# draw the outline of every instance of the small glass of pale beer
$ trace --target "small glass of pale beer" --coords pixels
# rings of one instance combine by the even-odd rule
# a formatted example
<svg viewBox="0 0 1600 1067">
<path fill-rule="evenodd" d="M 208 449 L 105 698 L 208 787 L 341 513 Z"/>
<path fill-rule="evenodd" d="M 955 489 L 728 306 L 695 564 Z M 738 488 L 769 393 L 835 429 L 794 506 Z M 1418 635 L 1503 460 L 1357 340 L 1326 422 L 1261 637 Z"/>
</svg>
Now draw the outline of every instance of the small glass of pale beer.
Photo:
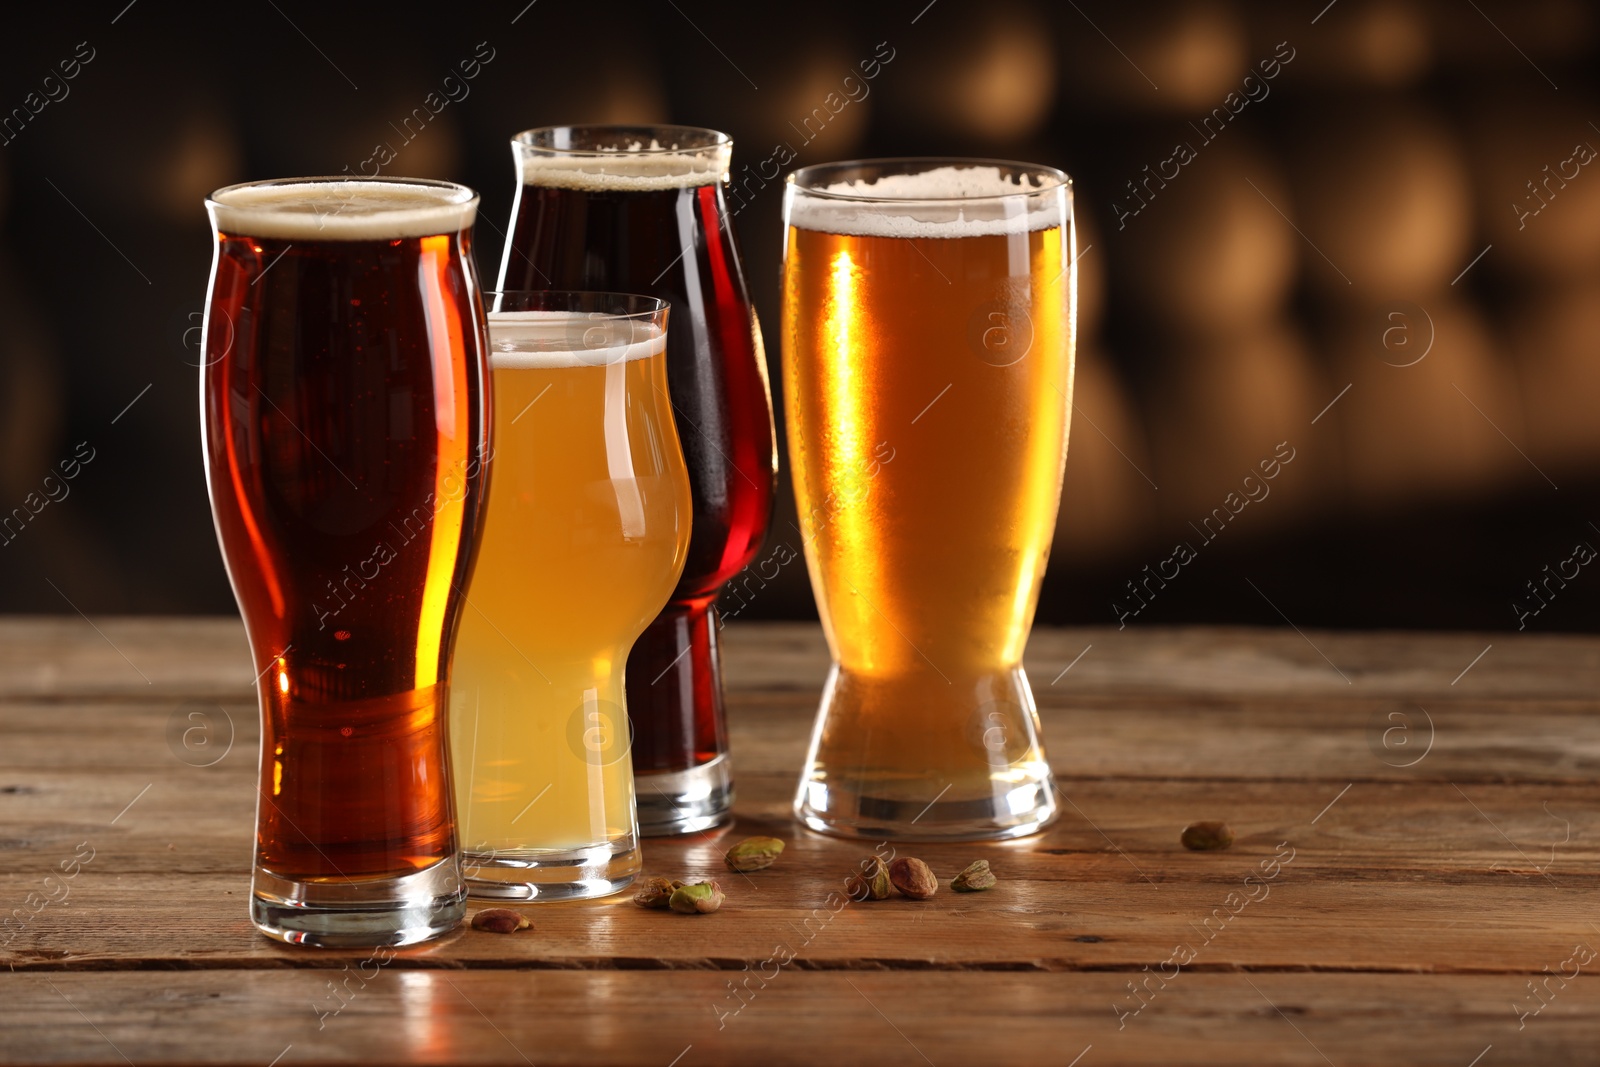
<svg viewBox="0 0 1600 1067">
<path fill-rule="evenodd" d="M 1074 228 L 1069 178 L 1052 168 L 999 161 L 906 159 L 825 164 L 801 169 L 786 180 L 783 273 L 783 362 L 788 443 L 811 582 L 835 664 L 827 683 L 795 802 L 796 815 L 815 831 L 886 838 L 973 839 L 1016 837 L 1037 831 L 1055 815 L 1054 783 L 1041 743 L 1033 696 L 1021 664 L 1056 521 L 1071 409 L 1075 315 Z"/>
<path fill-rule="evenodd" d="M 450 648 L 478 533 L 488 440 L 486 329 L 470 243 L 478 196 L 461 185 L 417 180 L 312 178 L 247 184 L 220 189 L 207 202 L 216 240 L 206 313 L 201 398 L 205 461 L 214 518 L 227 570 L 249 635 L 263 722 L 251 918 L 262 932 L 286 942 L 321 946 L 402 945 L 436 936 L 459 924 L 465 905 L 449 776 L 446 714 Z"/>
<path fill-rule="evenodd" d="M 488 318 L 494 400 L 493 469 L 483 540 L 457 644 L 451 713 L 452 749 L 466 872 L 473 896 L 511 900 L 555 900 L 604 896 L 626 887 L 641 868 L 625 682 L 629 649 L 670 597 L 685 564 L 691 528 L 690 484 L 667 390 L 667 303 L 653 297 L 556 291 L 490 293 Z"/>
</svg>

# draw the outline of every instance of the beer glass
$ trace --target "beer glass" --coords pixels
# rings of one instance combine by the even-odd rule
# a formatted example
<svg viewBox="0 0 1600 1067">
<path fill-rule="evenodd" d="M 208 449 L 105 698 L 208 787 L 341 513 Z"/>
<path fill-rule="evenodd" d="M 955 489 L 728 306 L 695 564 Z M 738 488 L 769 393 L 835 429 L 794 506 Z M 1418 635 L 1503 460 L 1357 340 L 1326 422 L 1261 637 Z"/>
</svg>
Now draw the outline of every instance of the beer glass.
<svg viewBox="0 0 1600 1067">
<path fill-rule="evenodd" d="M 725 195 L 732 141 L 716 131 L 676 126 L 590 126 L 537 128 L 520 134 L 511 142 L 519 180 L 511 228 L 500 272 L 501 289 L 599 289 L 645 293 L 671 302 L 674 324 L 666 342 L 668 387 L 689 472 L 694 512 L 687 562 L 671 599 L 634 646 L 626 668 L 640 827 L 645 836 L 699 831 L 727 821 L 733 797 L 723 706 L 715 602 L 720 590 L 756 557 L 770 521 L 776 472 L 776 449 L 764 350 L 739 259 Z M 765 182 L 751 176 L 734 195 L 753 196 Z"/>
<path fill-rule="evenodd" d="M 402 945 L 435 936 L 458 924 L 465 907 L 450 786 L 445 721 L 451 645 L 478 534 L 488 437 L 486 335 L 470 242 L 478 196 L 461 185 L 417 180 L 309 178 L 221 188 L 206 202 L 216 239 L 206 314 L 201 396 L 204 451 L 214 523 L 257 669 L 263 726 L 251 916 L 259 930 L 282 941 L 323 946 Z"/>
<path fill-rule="evenodd" d="M 790 452 L 809 573 L 835 664 L 826 686 L 794 806 L 801 821 L 817 831 L 886 838 L 971 839 L 1015 837 L 1037 831 L 1054 815 L 1053 779 L 1041 744 L 1034 702 L 1021 663 L 1056 520 L 1068 432 L 1074 351 L 1073 215 L 1069 179 L 1056 169 L 1006 162 L 909 159 L 838 163 L 804 168 L 786 179 L 783 272 L 783 366 Z"/>
<path fill-rule="evenodd" d="M 566 899 L 607 895 L 626 887 L 641 868 L 623 674 L 629 649 L 672 594 L 686 560 L 692 512 L 688 477 L 667 395 L 667 304 L 656 298 L 595 293 L 513 292 L 490 294 L 491 375 L 497 418 L 493 434 L 494 467 L 482 544 L 460 632 L 452 693 L 452 748 L 466 872 L 472 895 L 504 899 Z"/>
</svg>

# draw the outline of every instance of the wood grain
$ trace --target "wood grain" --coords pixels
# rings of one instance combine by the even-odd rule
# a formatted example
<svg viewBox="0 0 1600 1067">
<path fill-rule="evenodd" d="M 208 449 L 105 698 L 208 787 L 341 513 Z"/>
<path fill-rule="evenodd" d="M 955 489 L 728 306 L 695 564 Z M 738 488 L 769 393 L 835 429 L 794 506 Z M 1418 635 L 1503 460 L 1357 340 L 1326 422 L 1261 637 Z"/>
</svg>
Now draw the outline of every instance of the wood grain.
<svg viewBox="0 0 1600 1067">
<path fill-rule="evenodd" d="M 829 657 L 816 627 L 736 624 L 724 631 L 739 822 L 721 833 L 645 844 L 648 872 L 723 879 L 729 902 L 713 917 L 647 912 L 621 899 L 529 907 L 536 929 L 509 938 L 468 930 L 398 953 L 370 981 L 357 978 L 367 953 L 293 950 L 256 935 L 246 920 L 257 731 L 248 650 L 233 620 L 0 620 L 0 917 L 24 915 L 0 936 L 0 1062 L 246 1062 L 309 1062 L 636 1063 L 945 1062 L 1072 1063 L 1170 1063 L 1535 1063 L 1591 1062 L 1600 1034 L 1600 961 L 1576 967 L 1575 946 L 1600 948 L 1600 640 L 1219 630 L 1039 631 L 1027 658 L 1064 803 L 1061 819 L 1031 840 L 991 845 L 901 845 L 947 878 L 973 858 L 989 858 L 1002 881 L 987 893 L 854 904 L 833 893 L 872 844 L 826 838 L 797 828 L 788 805 Z M 746 876 L 720 869 L 721 850 L 747 833 L 773 833 L 791 842 L 778 866 Z M 1201 818 L 1228 820 L 1239 837 L 1227 852 L 1187 853 L 1177 842 L 1182 826 Z M 346 983 L 347 1008 L 320 1020 L 312 1002 L 338 1006 L 328 984 Z M 94 856 L 67 880 L 61 865 L 86 843 Z"/>
<path fill-rule="evenodd" d="M 769 969 L 738 994 L 724 974 L 613 972 L 417 972 L 371 966 L 361 973 L 229 971 L 141 976 L 111 975 L 0 975 L 0 1001 L 8 1018 L 3 1056 L 11 1063 L 162 1063 L 194 1060 L 251 1066 L 369 1062 L 433 1064 L 600 1064 L 688 1067 L 723 1064 L 1019 1065 L 1302 1065 L 1403 1063 L 1434 1066 L 1592 1063 L 1600 981 L 1586 976 L 1566 984 L 1538 1015 L 1519 1019 L 1515 1005 L 1529 998 L 1522 979 L 1508 976 L 1226 975 L 1180 973 L 1129 1018 L 1128 974 L 822 973 Z"/>
<path fill-rule="evenodd" d="M 1041 689 L 1074 693 L 1141 693 L 1323 696 L 1327 695 L 1462 696 L 1590 700 L 1600 689 L 1600 638 L 1572 635 L 1363 633 L 1262 629 L 1126 627 L 1035 630 L 1024 661 Z M 123 700 L 247 693 L 253 677 L 243 630 L 237 619 L 63 618 L 0 619 L 0 695 L 8 697 L 113 696 Z M 735 622 L 722 631 L 728 689 L 819 692 L 829 661 L 820 628 L 803 624 Z M 1089 652 L 1053 687 L 1047 683 L 1091 644 Z"/>
</svg>

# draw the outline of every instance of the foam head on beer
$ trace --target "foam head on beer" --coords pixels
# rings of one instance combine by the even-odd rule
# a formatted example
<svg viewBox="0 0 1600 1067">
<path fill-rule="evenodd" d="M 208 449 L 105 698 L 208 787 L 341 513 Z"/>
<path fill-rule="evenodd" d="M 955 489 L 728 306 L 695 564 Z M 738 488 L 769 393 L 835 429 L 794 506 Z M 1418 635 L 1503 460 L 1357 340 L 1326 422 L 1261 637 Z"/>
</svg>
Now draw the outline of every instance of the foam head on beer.
<svg viewBox="0 0 1600 1067">
<path fill-rule="evenodd" d="M 614 148 L 563 149 L 559 146 L 520 144 L 523 183 L 589 192 L 662 190 L 695 187 L 716 183 L 727 170 L 732 142 L 715 143 L 699 147 L 686 147 L 654 140 L 622 143 Z"/>
<path fill-rule="evenodd" d="M 478 196 L 462 186 L 395 180 L 331 180 L 240 185 L 225 188 L 212 195 L 211 204 L 216 226 L 222 233 L 290 240 L 392 240 L 458 232 L 473 224 Z"/>
<path fill-rule="evenodd" d="M 622 363 L 656 355 L 665 351 L 666 332 L 652 322 L 619 317 L 560 311 L 528 311 L 520 312 L 492 312 L 488 317 L 491 339 L 490 361 L 494 369 L 552 369 Z"/>
<path fill-rule="evenodd" d="M 1010 175 L 999 166 L 981 165 L 943 166 L 921 172 L 886 174 L 873 181 L 850 179 L 801 190 L 793 198 L 789 218 L 792 225 L 800 228 L 853 236 L 911 238 L 956 238 L 1027 232 L 1062 225 L 1061 198 L 1067 183 L 1036 174 Z"/>
</svg>

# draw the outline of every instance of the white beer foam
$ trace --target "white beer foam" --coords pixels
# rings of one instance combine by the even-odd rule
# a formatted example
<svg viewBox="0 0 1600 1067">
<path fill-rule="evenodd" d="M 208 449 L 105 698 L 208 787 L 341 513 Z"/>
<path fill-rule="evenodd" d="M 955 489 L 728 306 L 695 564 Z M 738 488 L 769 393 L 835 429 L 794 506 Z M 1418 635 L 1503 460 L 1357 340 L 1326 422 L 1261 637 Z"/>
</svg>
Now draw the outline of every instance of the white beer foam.
<svg viewBox="0 0 1600 1067">
<path fill-rule="evenodd" d="M 462 231 L 474 223 L 477 195 L 462 187 L 355 180 L 343 180 L 236 186 L 217 191 L 209 203 L 217 229 L 224 234 L 291 240 L 388 240 L 438 235 Z"/>
<path fill-rule="evenodd" d="M 619 363 L 655 356 L 665 351 L 665 331 L 649 322 L 603 315 L 595 316 L 579 312 L 537 311 L 529 312 L 489 312 L 490 366 L 497 369 L 558 369 Z"/>
<path fill-rule="evenodd" d="M 731 153 L 730 143 L 682 150 L 653 139 L 649 142 L 637 141 L 621 148 L 568 151 L 518 142 L 523 184 L 590 192 L 605 191 L 643 191 L 698 187 L 718 182 L 727 169 Z"/>
<path fill-rule="evenodd" d="M 1069 186 L 1035 186 L 1026 179 L 1018 184 L 995 166 L 945 166 L 913 174 L 890 174 L 871 182 L 855 178 L 810 190 L 790 186 L 789 221 L 794 227 L 843 235 L 909 238 L 951 238 L 1028 232 L 1063 225 L 1067 220 L 1063 191 Z M 870 198 L 865 200 L 834 197 Z"/>
</svg>

